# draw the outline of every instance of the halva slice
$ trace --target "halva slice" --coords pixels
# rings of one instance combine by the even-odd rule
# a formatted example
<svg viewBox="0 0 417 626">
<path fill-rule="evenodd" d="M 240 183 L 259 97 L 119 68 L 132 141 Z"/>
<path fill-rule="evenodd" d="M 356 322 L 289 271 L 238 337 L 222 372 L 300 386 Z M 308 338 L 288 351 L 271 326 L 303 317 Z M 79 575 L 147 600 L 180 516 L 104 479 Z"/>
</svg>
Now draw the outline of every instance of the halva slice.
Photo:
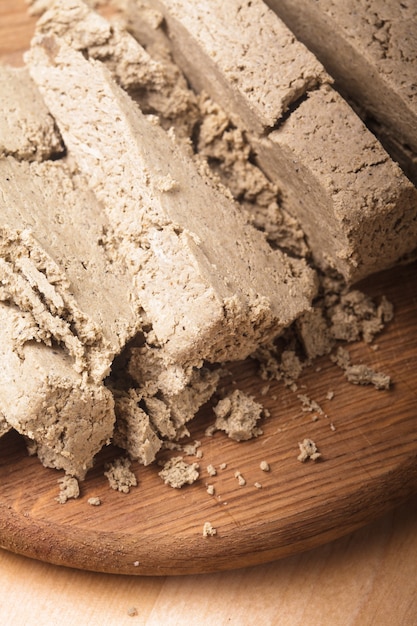
<svg viewBox="0 0 417 626">
<path fill-rule="evenodd" d="M 62 133 L 69 155 L 75 159 L 104 208 L 111 228 L 107 241 L 107 249 L 115 258 L 122 259 L 135 271 L 136 291 L 152 329 L 154 342 L 168 364 L 176 363 L 201 366 L 204 359 L 211 361 L 245 358 L 262 341 L 278 334 L 309 306 L 316 288 L 314 274 L 303 261 L 292 259 L 280 252 L 271 250 L 262 234 L 247 224 L 228 194 L 213 183 L 196 164 L 152 118 L 145 116 L 113 79 L 102 63 L 86 58 L 57 37 L 41 35 L 35 38 L 27 58 L 32 76 L 38 86 Z"/>
<path fill-rule="evenodd" d="M 30 77 L 27 69 L 10 67 L 0 65 L 0 156 L 11 155 L 18 159 L 41 160 L 57 156 L 63 153 L 64 148 L 60 136 L 53 119 L 44 103 L 36 86 Z"/>
<path fill-rule="evenodd" d="M 93 457 L 112 435 L 114 420 L 113 399 L 110 392 L 102 385 L 87 382 L 83 376 L 75 371 L 71 357 L 61 348 L 56 346 L 52 349 L 34 338 L 22 344 L 22 338 L 33 338 L 33 322 L 29 314 L 23 313 L 14 307 L 0 302 L 0 324 L 2 331 L 0 346 L 0 414 L 8 425 L 32 441 L 39 457 L 44 465 L 63 470 L 82 479 L 92 464 Z"/>
<path fill-rule="evenodd" d="M 84 181 L 62 161 L 38 163 L 19 162 L 10 157 L 0 160 L 0 265 L 2 280 L 0 288 L 0 300 L 12 302 L 19 308 L 31 315 L 37 327 L 38 337 L 47 343 L 55 342 L 66 347 L 78 371 L 85 371 L 90 378 L 100 382 L 109 374 L 113 359 L 125 345 L 141 328 L 140 308 L 132 301 L 133 279 L 125 265 L 109 260 L 102 242 L 108 227 L 108 223 L 99 203 Z"/>
<path fill-rule="evenodd" d="M 334 267 L 351 283 L 391 265 L 403 255 L 414 250 L 417 236 L 417 191 L 350 107 L 330 85 L 331 80 L 315 57 L 295 37 L 279 18 L 260 0 L 250 2 L 213 0 L 202 7 L 189 0 L 153 0 L 152 4 L 164 14 L 176 59 L 196 89 L 205 90 L 249 133 L 261 168 L 281 188 L 286 208 L 299 218 L 317 262 Z"/>
<path fill-rule="evenodd" d="M 284 20 L 298 38 L 302 41 L 315 53 L 338 83 L 339 87 L 352 98 L 368 117 L 377 119 L 385 138 L 390 145 L 402 145 L 402 158 L 416 182 L 417 176 L 417 91 L 416 74 L 417 52 L 417 5 L 413 2 L 382 2 L 375 0 L 349 0 L 342 2 L 331 0 L 312 2 L 308 0 L 267 0 L 267 4 Z"/>
</svg>

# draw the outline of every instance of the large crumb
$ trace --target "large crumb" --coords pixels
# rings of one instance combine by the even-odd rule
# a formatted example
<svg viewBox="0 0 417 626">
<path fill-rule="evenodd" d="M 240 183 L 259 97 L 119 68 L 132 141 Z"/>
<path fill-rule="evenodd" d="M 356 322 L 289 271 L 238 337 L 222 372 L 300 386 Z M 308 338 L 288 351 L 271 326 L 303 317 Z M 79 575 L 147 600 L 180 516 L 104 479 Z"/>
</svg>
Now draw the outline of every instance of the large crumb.
<svg viewBox="0 0 417 626">
<path fill-rule="evenodd" d="M 350 354 L 345 348 L 339 347 L 332 359 L 344 372 L 346 378 L 350 383 L 358 385 L 372 385 L 379 390 L 388 390 L 392 382 L 390 376 L 384 373 L 375 371 L 375 370 L 364 364 L 352 364 L 350 358 Z"/>
<path fill-rule="evenodd" d="M 223 430 L 230 438 L 236 441 L 241 441 L 248 440 L 263 433 L 257 426 L 257 422 L 263 416 L 263 406 L 246 393 L 240 390 L 235 390 L 217 403 L 213 410 L 216 416 L 215 428 L 219 430 Z"/>
<path fill-rule="evenodd" d="M 58 497 L 55 499 L 61 504 L 66 503 L 68 499 L 75 499 L 79 497 L 80 493 L 79 484 L 77 479 L 73 476 L 65 475 L 64 477 L 59 479 L 58 482 L 60 486 L 60 491 Z"/>
<path fill-rule="evenodd" d="M 189 464 L 184 461 L 182 456 L 174 457 L 167 461 L 158 475 L 163 479 L 164 483 L 174 488 L 180 488 L 184 485 L 193 483 L 199 478 L 199 467 L 197 463 L 193 463 Z"/>
<path fill-rule="evenodd" d="M 130 469 L 131 461 L 126 457 L 120 457 L 111 462 L 113 463 L 106 464 L 104 474 L 108 479 L 111 488 L 124 493 L 129 493 L 131 487 L 137 485 L 137 480 L 135 474 Z"/>
<path fill-rule="evenodd" d="M 203 537 L 213 536 L 217 534 L 217 532 L 216 528 L 214 528 L 210 522 L 205 522 L 203 526 Z"/>
<path fill-rule="evenodd" d="M 304 462 L 309 459 L 316 461 L 321 458 L 321 454 L 318 450 L 316 445 L 314 441 L 306 437 L 303 441 L 298 444 L 299 445 L 300 453 L 297 458 L 300 462 Z"/>
</svg>

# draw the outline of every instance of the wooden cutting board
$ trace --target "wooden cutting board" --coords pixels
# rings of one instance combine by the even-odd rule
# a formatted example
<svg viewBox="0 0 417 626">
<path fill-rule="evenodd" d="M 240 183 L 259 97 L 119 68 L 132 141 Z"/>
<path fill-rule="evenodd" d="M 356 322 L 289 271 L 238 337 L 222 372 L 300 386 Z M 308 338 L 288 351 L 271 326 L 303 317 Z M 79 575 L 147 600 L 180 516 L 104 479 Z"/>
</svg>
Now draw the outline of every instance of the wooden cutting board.
<svg viewBox="0 0 417 626">
<path fill-rule="evenodd" d="M 214 571 L 264 562 L 316 546 L 336 538 L 372 520 L 411 495 L 417 488 L 417 265 L 413 264 L 375 276 L 364 285 L 370 295 L 385 294 L 395 305 L 395 318 L 377 339 L 378 350 L 363 344 L 349 344 L 353 362 L 362 362 L 391 376 L 394 384 L 388 392 L 352 385 L 345 380 L 342 371 L 326 357 L 321 359 L 301 376 L 299 391 L 319 403 L 327 415 L 313 422 L 311 413 L 304 412 L 296 394 L 277 382 L 271 385 L 267 394 L 252 361 L 234 365 L 226 386 L 247 390 L 271 412 L 262 425 L 265 434 L 248 442 L 235 443 L 219 432 L 207 438 L 203 430 L 214 420 L 210 406 L 200 413 L 193 426 L 192 438 L 202 441 L 201 476 L 197 483 L 178 490 L 164 485 L 158 475 L 159 468 L 133 465 L 139 483 L 128 495 L 111 490 L 103 473 L 103 463 L 116 452 L 109 448 L 100 456 L 94 469 L 82 485 L 80 498 L 61 505 L 56 502 L 58 472 L 43 468 L 35 457 L 28 457 L 21 439 L 12 433 L 0 440 L 0 545 L 14 551 L 50 562 L 98 571 L 134 574 L 176 574 Z M 298 444 L 306 437 L 313 438 L 322 454 L 322 460 L 302 463 L 297 460 Z M 203 525 L 208 520 L 218 531 L 214 537 L 202 537 Z M 246 485 L 240 486 L 234 475 L 238 470 L 246 480 Z M 208 464 L 217 468 L 217 475 L 211 478 L 206 471 Z M 97 496 L 103 503 L 95 508 L 87 499 Z M 268 473 L 259 468 L 263 459 L 271 465 Z M 206 483 L 214 484 L 215 495 L 208 495 Z M 328 390 L 334 392 L 334 399 L 327 399 Z"/>
<path fill-rule="evenodd" d="M 235 443 L 220 433 L 206 438 L 204 429 L 213 422 L 213 412 L 207 405 L 192 425 L 192 439 L 201 440 L 200 479 L 193 485 L 177 490 L 164 485 L 158 475 L 158 466 L 144 467 L 132 464 L 139 483 L 128 495 L 111 490 L 103 473 L 104 463 L 118 451 L 107 447 L 82 485 L 80 498 L 61 505 L 56 502 L 59 472 L 43 468 L 37 459 L 27 455 L 23 441 L 13 432 L 0 439 L 0 546 L 43 561 L 96 571 L 132 574 L 160 575 L 208 572 L 265 562 L 323 544 L 373 520 L 417 491 L 417 264 L 413 264 L 376 275 L 360 286 L 372 296 L 386 295 L 395 305 L 395 318 L 376 340 L 378 350 L 364 344 L 349 344 L 352 362 L 362 362 L 391 376 L 394 384 L 389 391 L 351 385 L 327 356 L 303 372 L 296 394 L 275 381 L 267 391 L 253 361 L 235 364 L 223 385 L 248 391 L 271 413 L 262 423 L 263 435 L 249 442 Z M 26 15 L 24 1 L 12 3 L 0 0 L 0 57 L 16 64 L 21 63 L 21 52 L 27 45 L 34 24 Z M 307 437 L 315 441 L 323 457 L 317 462 L 298 462 L 298 442 Z M 297 394 L 304 393 L 319 404 L 327 415 L 313 421 L 311 413 L 303 411 Z M 203 537 L 203 525 L 207 521 L 218 530 L 215 536 Z M 87 499 L 99 496 L 102 505 L 90 506 Z M 234 474 L 239 471 L 247 483 L 240 487 Z M 268 473 L 259 468 L 263 459 L 271 465 Z M 216 476 L 208 476 L 207 465 L 217 468 Z M 206 484 L 214 484 L 214 496 L 207 493 Z"/>
</svg>

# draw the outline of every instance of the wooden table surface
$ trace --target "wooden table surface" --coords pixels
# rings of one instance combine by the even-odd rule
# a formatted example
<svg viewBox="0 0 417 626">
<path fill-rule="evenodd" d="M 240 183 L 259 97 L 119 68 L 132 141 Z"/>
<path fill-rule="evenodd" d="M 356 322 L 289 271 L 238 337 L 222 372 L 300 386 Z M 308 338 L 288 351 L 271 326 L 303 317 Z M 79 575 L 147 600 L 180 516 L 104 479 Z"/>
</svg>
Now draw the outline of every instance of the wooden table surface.
<svg viewBox="0 0 417 626">
<path fill-rule="evenodd" d="M 417 624 L 417 495 L 400 507 L 373 523 L 352 534 L 317 549 L 265 565 L 215 574 L 194 576 L 148 577 L 99 574 L 50 565 L 0 550 L 0 623 L 30 626 L 81 625 L 99 626 L 132 624 L 149 625 L 201 624 L 206 625 L 238 624 L 243 626 L 254 624 L 288 626 L 365 626 L 374 624 L 396 626 Z M 34 23 L 26 14 L 24 0 L 0 0 L 0 58 L 14 64 L 21 64 L 21 51 L 27 46 Z"/>
</svg>

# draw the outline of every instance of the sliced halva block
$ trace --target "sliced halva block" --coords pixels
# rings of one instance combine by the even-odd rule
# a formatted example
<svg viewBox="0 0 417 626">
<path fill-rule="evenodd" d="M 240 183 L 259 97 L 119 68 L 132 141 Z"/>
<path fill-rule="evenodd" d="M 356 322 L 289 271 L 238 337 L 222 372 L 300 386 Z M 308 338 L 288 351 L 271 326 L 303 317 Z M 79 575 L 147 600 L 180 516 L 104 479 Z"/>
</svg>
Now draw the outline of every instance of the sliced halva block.
<svg viewBox="0 0 417 626">
<path fill-rule="evenodd" d="M 413 2 L 386 2 L 362 0 L 348 0 L 344 2 L 329 0 L 314 2 L 307 0 L 267 0 L 268 4 L 288 25 L 300 40 L 304 42 L 318 57 L 337 81 L 340 88 L 356 101 L 358 105 L 385 127 L 386 142 L 402 143 L 414 152 L 414 161 L 410 157 L 412 173 L 417 179 L 417 167 L 415 159 L 417 152 L 417 86 L 416 75 L 417 53 L 417 5 Z"/>
<path fill-rule="evenodd" d="M 62 133 L 69 155 L 76 161 L 104 208 L 111 228 L 106 243 L 109 254 L 128 263 L 135 273 L 136 294 L 152 327 L 156 343 L 167 362 L 201 366 L 204 359 L 212 361 L 244 358 L 262 341 L 276 335 L 309 306 L 316 288 L 314 274 L 303 261 L 291 259 L 279 251 L 271 250 L 262 234 L 248 225 L 225 190 L 215 185 L 152 118 L 146 117 L 116 83 L 102 63 L 89 59 L 57 37 L 40 35 L 33 42 L 27 58 L 32 76 L 38 86 Z"/>
<path fill-rule="evenodd" d="M 350 282 L 354 282 L 374 272 L 389 266 L 400 257 L 415 248 L 417 233 L 417 192 L 372 134 L 330 85 L 331 81 L 318 61 L 261 0 L 254 0 L 250 2 L 213 0 L 202 9 L 190 0 L 153 0 L 152 5 L 163 12 L 177 59 L 195 88 L 207 90 L 213 99 L 219 98 L 224 108 L 233 114 L 235 120 L 249 132 L 261 167 L 281 187 L 286 207 L 300 219 L 316 260 L 334 267 Z"/>
<path fill-rule="evenodd" d="M 36 86 L 30 77 L 26 68 L 15 68 L 0 65 L 0 156 L 11 155 L 19 159 L 36 160 L 43 160 L 62 153 L 64 149 L 60 136 L 53 119 L 45 105 Z"/>
</svg>

